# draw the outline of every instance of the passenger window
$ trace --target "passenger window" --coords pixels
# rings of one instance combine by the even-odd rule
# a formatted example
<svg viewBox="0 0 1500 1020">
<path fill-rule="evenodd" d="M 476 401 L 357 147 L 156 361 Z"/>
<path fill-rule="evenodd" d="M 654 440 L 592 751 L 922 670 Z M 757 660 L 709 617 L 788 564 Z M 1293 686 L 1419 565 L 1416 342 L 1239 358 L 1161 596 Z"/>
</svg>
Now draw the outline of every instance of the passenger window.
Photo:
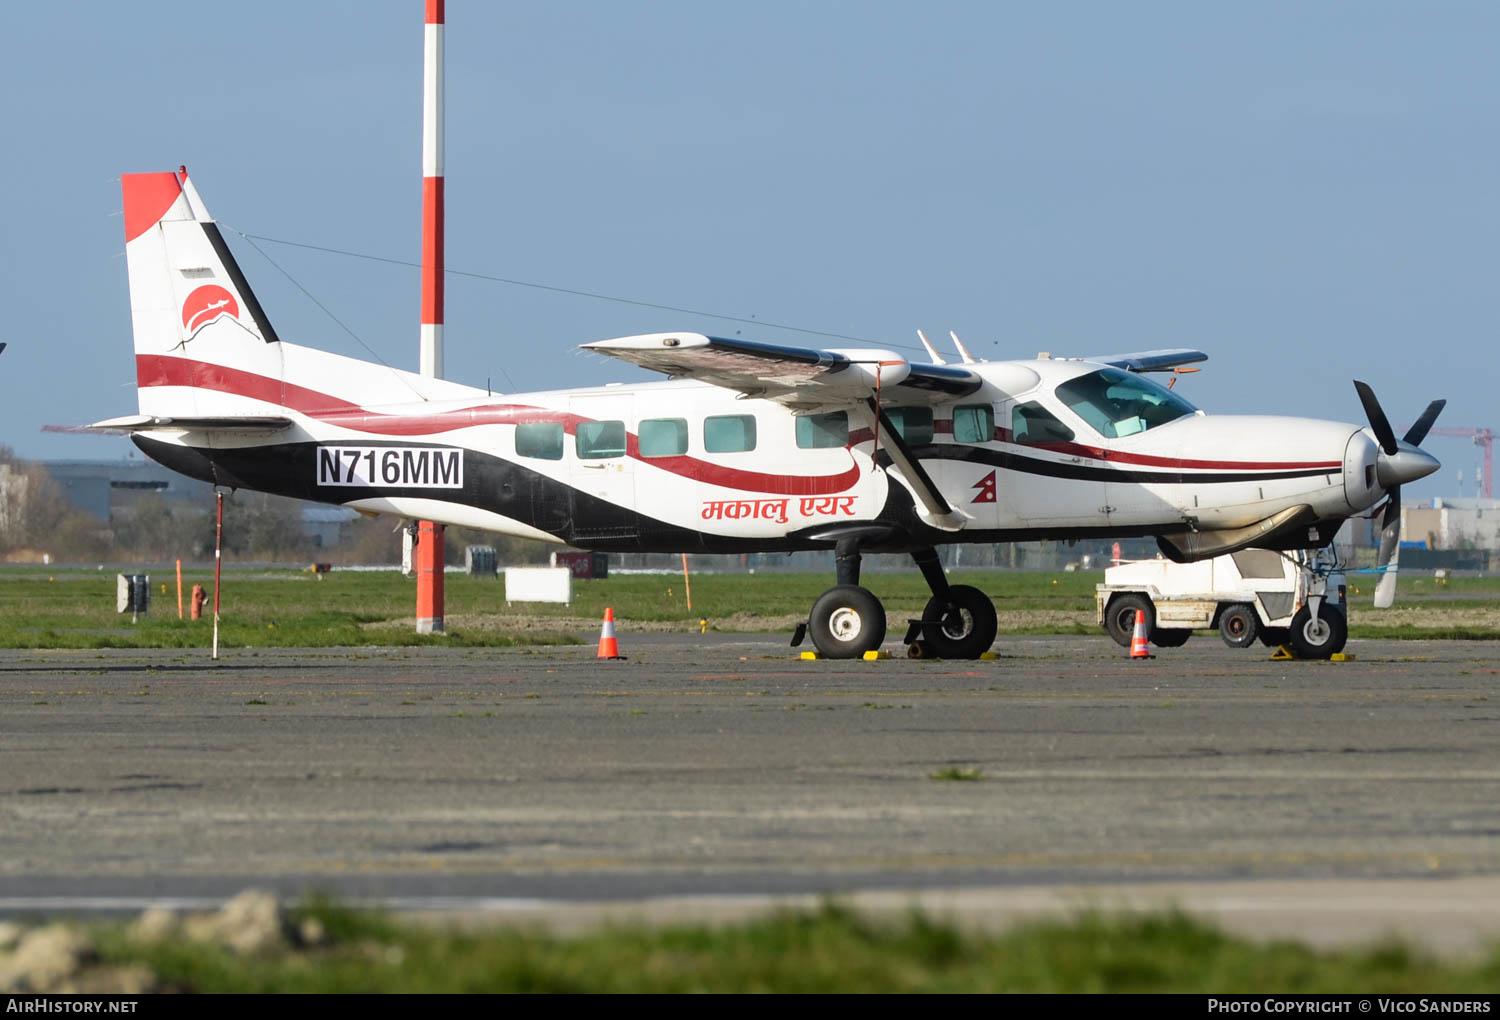
<svg viewBox="0 0 1500 1020">
<path fill-rule="evenodd" d="M 932 443 L 934 434 L 932 409 L 924 406 L 887 408 L 884 412 L 891 422 L 899 436 L 909 445 L 926 445 Z"/>
<path fill-rule="evenodd" d="M 955 407 L 953 424 L 954 442 L 959 443 L 977 443 L 990 441 L 993 437 L 993 408 L 989 405 L 970 405 Z"/>
<path fill-rule="evenodd" d="M 756 423 L 754 417 L 749 415 L 707 417 L 704 421 L 703 433 L 705 450 L 712 453 L 743 452 L 754 450 L 756 446 Z"/>
<path fill-rule="evenodd" d="M 1012 429 L 1014 440 L 1017 444 L 1038 446 L 1054 442 L 1071 442 L 1076 434 L 1038 402 L 1029 402 L 1015 407 L 1012 414 Z"/>
<path fill-rule="evenodd" d="M 550 460 L 561 460 L 563 455 L 563 442 L 564 432 L 562 424 L 558 422 L 521 423 L 516 426 L 515 445 L 517 456 Z"/>
<path fill-rule="evenodd" d="M 641 456 L 645 458 L 676 456 L 686 454 L 688 445 L 688 426 L 684 418 L 642 420 L 639 427 L 639 446 Z"/>
<path fill-rule="evenodd" d="M 580 422 L 577 426 L 575 436 L 575 447 L 577 456 L 581 459 L 598 459 L 622 457 L 625 453 L 625 430 L 623 421 L 596 421 L 592 422 Z"/>
<path fill-rule="evenodd" d="M 837 448 L 847 446 L 849 438 L 847 413 L 841 411 L 824 414 L 803 416 L 796 419 L 796 445 L 803 449 Z"/>
</svg>

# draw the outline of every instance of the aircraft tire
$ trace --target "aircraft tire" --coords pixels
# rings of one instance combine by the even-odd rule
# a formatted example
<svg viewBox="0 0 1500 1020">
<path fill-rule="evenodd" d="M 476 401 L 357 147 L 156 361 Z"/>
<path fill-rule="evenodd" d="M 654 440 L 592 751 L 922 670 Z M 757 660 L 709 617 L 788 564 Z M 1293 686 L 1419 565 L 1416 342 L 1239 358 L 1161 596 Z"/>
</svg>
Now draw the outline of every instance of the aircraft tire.
<svg viewBox="0 0 1500 1020">
<path fill-rule="evenodd" d="M 1292 618 L 1290 632 L 1290 642 L 1299 659 L 1328 659 L 1343 649 L 1347 640 L 1347 622 L 1343 612 L 1337 608 L 1326 605 L 1321 608 L 1318 620 L 1315 625 L 1308 607 L 1304 606 Z"/>
<path fill-rule="evenodd" d="M 992 600 L 979 589 L 965 585 L 949 586 L 946 596 L 933 596 L 926 605 L 923 615 L 923 635 L 932 653 L 943 659 L 976 659 L 993 645 L 998 629 L 997 615 Z"/>
<path fill-rule="evenodd" d="M 855 585 L 839 585 L 824 592 L 815 602 L 809 617 L 808 631 L 816 648 L 823 656 L 833 659 L 861 658 L 866 651 L 878 650 L 886 635 L 885 611 L 879 600 L 870 591 Z"/>
<path fill-rule="evenodd" d="M 1131 648 L 1136 612 L 1141 609 L 1145 615 L 1144 619 L 1147 635 L 1153 633 L 1155 622 L 1154 606 L 1149 598 L 1144 595 L 1131 593 L 1117 596 L 1110 601 L 1106 611 L 1106 627 L 1110 635 L 1120 647 Z"/>
<path fill-rule="evenodd" d="M 1241 603 L 1228 606 L 1221 613 L 1219 623 L 1220 634 L 1225 644 L 1232 648 L 1245 648 L 1254 643 L 1260 629 L 1260 622 L 1253 606 Z"/>
</svg>

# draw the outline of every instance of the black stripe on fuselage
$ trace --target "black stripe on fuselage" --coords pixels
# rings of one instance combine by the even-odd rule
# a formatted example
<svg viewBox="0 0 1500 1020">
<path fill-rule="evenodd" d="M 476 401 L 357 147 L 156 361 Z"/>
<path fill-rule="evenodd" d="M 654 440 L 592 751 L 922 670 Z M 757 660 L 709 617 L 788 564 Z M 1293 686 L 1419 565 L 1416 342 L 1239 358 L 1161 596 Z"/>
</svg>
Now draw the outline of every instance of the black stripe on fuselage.
<svg viewBox="0 0 1500 1020">
<path fill-rule="evenodd" d="M 144 453 L 173 471 L 214 484 L 339 505 L 372 498 L 421 498 L 475 508 L 498 514 L 545 532 L 577 547 L 610 551 L 722 552 L 785 551 L 826 548 L 832 544 L 793 536 L 773 541 L 714 535 L 674 525 L 612 503 L 526 467 L 480 451 L 456 447 L 464 452 L 462 488 L 322 486 L 317 484 L 317 451 L 346 444 L 314 442 L 217 449 L 180 446 L 138 435 L 131 438 Z M 346 445 L 367 449 L 431 449 L 437 444 L 366 441 Z"/>
<path fill-rule="evenodd" d="M 1147 484 L 1207 484 L 1271 480 L 1341 474 L 1339 468 L 1303 468 L 1275 471 L 1179 471 L 1143 469 L 1053 461 L 1004 450 L 957 444 L 929 444 L 914 449 L 914 453 L 923 460 L 947 460 L 975 463 L 1021 473 L 1083 481 Z"/>
</svg>

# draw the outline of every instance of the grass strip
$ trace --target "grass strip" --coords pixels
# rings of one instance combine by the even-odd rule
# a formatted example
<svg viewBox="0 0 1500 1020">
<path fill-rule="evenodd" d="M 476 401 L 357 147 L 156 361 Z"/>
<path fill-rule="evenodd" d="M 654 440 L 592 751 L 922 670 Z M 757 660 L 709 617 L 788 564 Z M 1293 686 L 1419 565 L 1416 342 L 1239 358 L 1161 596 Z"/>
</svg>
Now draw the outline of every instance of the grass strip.
<svg viewBox="0 0 1500 1020">
<path fill-rule="evenodd" d="M 133 943 L 123 924 L 95 929 L 92 933 L 104 964 L 144 963 L 170 990 L 206 992 L 860 992 L 1488 993 L 1500 986 L 1500 946 L 1478 960 L 1455 962 L 1435 959 L 1394 940 L 1325 953 L 1291 941 L 1262 943 L 1236 938 L 1180 913 L 1117 917 L 1089 913 L 1067 921 L 1033 923 L 996 935 L 968 933 L 914 913 L 899 922 L 877 923 L 835 903 L 806 913 L 782 912 L 754 922 L 724 927 L 616 927 L 568 938 L 514 929 L 461 932 L 407 924 L 385 915 L 350 910 L 322 900 L 300 909 L 304 918 L 316 918 L 326 936 L 323 945 L 241 957 L 226 949 L 176 939 L 153 945 Z"/>
</svg>

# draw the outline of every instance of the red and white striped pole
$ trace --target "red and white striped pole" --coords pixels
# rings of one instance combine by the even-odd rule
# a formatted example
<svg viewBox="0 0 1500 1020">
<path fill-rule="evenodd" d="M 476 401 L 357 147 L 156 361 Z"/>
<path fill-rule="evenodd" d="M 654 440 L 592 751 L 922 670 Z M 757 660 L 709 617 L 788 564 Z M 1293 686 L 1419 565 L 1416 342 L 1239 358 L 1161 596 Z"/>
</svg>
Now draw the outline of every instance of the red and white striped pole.
<svg viewBox="0 0 1500 1020">
<path fill-rule="evenodd" d="M 420 350 L 420 375 L 440 379 L 443 373 L 444 259 L 443 92 L 444 0 L 425 0 L 423 131 L 423 239 Z M 444 528 L 440 523 L 419 521 L 416 550 L 417 591 L 416 628 L 417 634 L 444 632 Z"/>
</svg>

